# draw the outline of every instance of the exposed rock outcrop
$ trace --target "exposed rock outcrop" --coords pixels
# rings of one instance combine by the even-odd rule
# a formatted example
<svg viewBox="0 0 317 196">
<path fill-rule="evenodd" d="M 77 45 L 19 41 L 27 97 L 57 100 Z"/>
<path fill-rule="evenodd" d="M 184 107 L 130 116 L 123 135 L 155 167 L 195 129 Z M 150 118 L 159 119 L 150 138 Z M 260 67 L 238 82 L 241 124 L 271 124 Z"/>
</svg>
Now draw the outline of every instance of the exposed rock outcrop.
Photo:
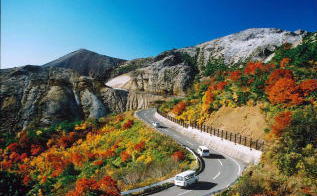
<svg viewBox="0 0 317 196">
<path fill-rule="evenodd" d="M 88 77 L 82 76 L 75 72 L 67 69 L 52 67 L 24 66 L 24 67 L 2 70 L 0 75 L 1 83 L 1 90 L 0 101 L 1 113 L 0 117 L 1 131 L 12 131 L 35 127 L 43 127 L 66 120 L 72 121 L 90 118 L 98 118 L 112 112 L 123 112 L 126 108 L 127 93 L 121 91 L 106 87 L 100 82 Z"/>
<path fill-rule="evenodd" d="M 68 54 L 53 61 L 43 65 L 43 66 L 48 67 L 60 67 L 72 69 L 78 72 L 80 75 L 87 76 L 103 81 L 105 81 L 113 76 L 115 68 L 124 63 L 126 60 L 110 57 L 105 55 L 101 55 L 97 53 L 84 49 L 79 50 L 75 51 Z"/>
</svg>

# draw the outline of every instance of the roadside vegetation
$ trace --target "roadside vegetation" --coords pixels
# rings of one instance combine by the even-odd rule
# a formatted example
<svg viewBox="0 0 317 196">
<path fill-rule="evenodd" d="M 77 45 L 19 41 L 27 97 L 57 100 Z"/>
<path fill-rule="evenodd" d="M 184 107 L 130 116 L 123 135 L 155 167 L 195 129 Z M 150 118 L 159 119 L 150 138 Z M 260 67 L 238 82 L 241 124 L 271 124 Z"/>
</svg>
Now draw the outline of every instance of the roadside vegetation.
<svg viewBox="0 0 317 196">
<path fill-rule="evenodd" d="M 132 112 L 109 116 L 96 120 L 89 120 L 84 122 L 64 123 L 44 129 L 21 131 L 17 137 L 12 139 L 12 143 L 3 145 L 0 151 L 0 195 L 70 195 L 119 195 L 121 191 L 143 186 L 168 178 L 184 170 L 196 167 L 193 155 L 171 139 L 147 127 L 141 122 L 133 117 Z"/>
<path fill-rule="evenodd" d="M 162 104 L 160 110 L 186 122 L 195 122 L 199 124 L 205 123 L 211 114 L 224 106 L 233 108 L 241 106 L 260 106 L 270 127 L 264 130 L 267 147 L 265 148 L 261 163 L 246 170 L 235 186 L 219 195 L 253 196 L 294 195 L 317 195 L 317 190 L 317 32 L 306 37 L 303 43 L 293 48 L 289 44 L 285 44 L 275 51 L 275 55 L 269 63 L 258 62 L 249 62 L 240 67 L 236 65 L 226 69 L 221 62 L 214 61 L 209 64 L 219 63 L 220 70 L 207 67 L 203 77 L 195 83 L 186 99 L 177 99 Z"/>
</svg>

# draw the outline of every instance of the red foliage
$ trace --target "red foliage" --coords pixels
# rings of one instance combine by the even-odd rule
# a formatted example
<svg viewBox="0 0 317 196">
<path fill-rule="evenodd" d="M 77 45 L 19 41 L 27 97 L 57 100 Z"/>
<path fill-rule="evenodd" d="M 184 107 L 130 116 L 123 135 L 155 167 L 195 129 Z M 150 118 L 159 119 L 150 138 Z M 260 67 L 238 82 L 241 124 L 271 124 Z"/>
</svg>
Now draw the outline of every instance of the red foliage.
<svg viewBox="0 0 317 196">
<path fill-rule="evenodd" d="M 274 85 L 279 79 L 284 78 L 293 79 L 293 74 L 291 70 L 285 69 L 277 69 L 273 71 L 269 76 L 268 80 L 266 81 L 267 87 L 267 89 L 270 89 L 272 85 Z"/>
<path fill-rule="evenodd" d="M 131 128 L 134 123 L 134 121 L 132 120 L 127 120 L 123 125 L 123 129 L 127 129 Z"/>
<path fill-rule="evenodd" d="M 25 153 L 22 153 L 20 157 L 21 162 L 22 161 L 29 156 Z"/>
<path fill-rule="evenodd" d="M 101 191 L 101 195 L 114 196 L 118 196 L 120 195 L 120 191 L 117 185 L 116 181 L 114 181 L 110 176 L 106 176 L 97 182 L 96 180 L 92 179 L 82 178 L 78 180 L 77 180 L 75 188 L 75 190 L 71 191 L 66 194 L 68 196 L 79 196 L 84 195 L 89 191 Z"/>
<path fill-rule="evenodd" d="M 70 161 L 75 165 L 82 166 L 83 160 L 84 160 L 84 156 L 79 153 L 72 153 L 70 156 Z"/>
<path fill-rule="evenodd" d="M 12 160 L 5 160 L 3 161 L 2 161 L 0 165 L 2 169 L 7 170 L 5 169 L 10 169 L 13 165 Z"/>
<path fill-rule="evenodd" d="M 25 175 L 22 181 L 24 185 L 28 185 L 32 180 L 27 174 L 26 177 Z"/>
<path fill-rule="evenodd" d="M 272 67 L 268 66 L 264 66 L 266 65 L 261 62 L 251 62 L 247 63 L 247 64 L 244 70 L 244 73 L 248 75 L 252 75 L 256 74 L 257 71 L 267 71 Z"/>
<path fill-rule="evenodd" d="M 299 89 L 294 80 L 292 79 L 285 78 L 281 78 L 267 90 L 268 97 L 271 103 L 276 104 L 284 103 L 286 104 L 293 105 L 297 105 L 303 103 L 303 99 L 300 94 Z"/>
<path fill-rule="evenodd" d="M 299 84 L 299 87 L 303 92 L 306 97 L 309 93 L 317 90 L 317 79 L 307 79 L 303 81 Z"/>
<path fill-rule="evenodd" d="M 229 79 L 234 80 L 232 81 L 236 81 L 240 79 L 241 77 L 241 73 L 238 69 L 237 71 L 230 72 L 229 75 Z"/>
<path fill-rule="evenodd" d="M 105 162 L 102 160 L 98 160 L 92 163 L 95 164 L 93 165 L 99 166 L 103 164 Z"/>
<path fill-rule="evenodd" d="M 99 155 L 103 158 L 110 158 L 115 156 L 116 155 L 114 150 L 110 149 L 107 150 L 103 153 L 102 153 Z"/>
<path fill-rule="evenodd" d="M 11 151 L 17 151 L 19 146 L 18 143 L 14 142 L 16 143 L 11 143 L 10 146 L 9 144 L 7 148 Z"/>
<path fill-rule="evenodd" d="M 273 125 L 272 126 L 272 133 L 276 136 L 280 136 L 282 131 L 289 126 L 292 120 L 292 113 L 289 111 L 285 112 L 283 112 L 277 115 L 274 119 L 275 121 Z"/>
<path fill-rule="evenodd" d="M 290 63 L 291 59 L 289 58 L 283 58 L 280 62 L 280 67 L 284 68 L 285 67 Z"/>
<path fill-rule="evenodd" d="M 20 164 L 22 165 L 19 165 L 19 169 L 22 173 L 23 172 L 27 171 L 28 165 L 24 164 Z"/>
<path fill-rule="evenodd" d="M 31 151 L 30 149 L 31 155 L 37 156 L 35 155 L 37 155 L 43 151 L 43 150 L 42 146 L 38 145 L 31 145 Z"/>
<path fill-rule="evenodd" d="M 179 115 L 180 114 L 185 110 L 186 106 L 186 102 L 184 101 L 182 101 L 180 102 L 173 107 L 172 112 L 173 113 L 176 115 Z"/>
<path fill-rule="evenodd" d="M 120 156 L 122 161 L 125 162 L 131 158 L 131 156 L 128 152 L 124 151 L 122 152 L 121 152 Z"/>
<path fill-rule="evenodd" d="M 69 159 L 66 159 L 60 156 L 53 154 L 48 154 L 46 157 L 47 162 L 51 164 L 51 165 L 54 169 L 54 172 L 52 173 L 52 177 L 56 177 L 60 175 L 63 171 L 66 166 L 71 163 Z"/>
<path fill-rule="evenodd" d="M 185 159 L 185 155 L 184 152 L 180 151 L 177 151 L 172 154 L 172 158 L 176 161 L 181 161 Z"/>
<path fill-rule="evenodd" d="M 106 195 L 114 196 L 118 196 L 120 195 L 120 191 L 117 185 L 117 182 L 113 180 L 110 176 L 106 176 L 104 177 L 100 180 L 98 182 L 99 189 L 106 193 Z"/>
<path fill-rule="evenodd" d="M 135 150 L 140 152 L 144 149 L 145 145 L 145 143 L 146 142 L 142 141 L 141 142 L 135 145 L 134 148 Z"/>
<path fill-rule="evenodd" d="M 20 160 L 20 155 L 18 153 L 14 152 L 12 152 L 9 157 L 13 162 L 16 162 Z"/>
<path fill-rule="evenodd" d="M 76 139 L 76 132 L 70 132 L 69 134 L 61 137 L 57 143 L 60 144 L 58 145 L 64 148 L 70 147 L 74 142 Z"/>
<path fill-rule="evenodd" d="M 228 83 L 228 82 L 223 81 L 221 82 L 216 83 L 218 84 L 210 85 L 208 88 L 208 90 L 212 91 L 215 90 L 223 90 Z"/>
</svg>

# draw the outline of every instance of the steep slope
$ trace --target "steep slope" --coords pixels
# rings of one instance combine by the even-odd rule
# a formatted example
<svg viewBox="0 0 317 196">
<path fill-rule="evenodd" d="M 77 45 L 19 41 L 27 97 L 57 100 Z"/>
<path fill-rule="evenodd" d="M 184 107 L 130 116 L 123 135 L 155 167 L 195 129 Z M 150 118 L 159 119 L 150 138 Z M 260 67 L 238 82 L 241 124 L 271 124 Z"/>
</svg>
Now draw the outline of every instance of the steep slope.
<svg viewBox="0 0 317 196">
<path fill-rule="evenodd" d="M 53 61 L 43 65 L 43 66 L 48 67 L 60 67 L 67 68 L 75 70 L 80 74 L 84 76 L 89 76 L 102 81 L 105 81 L 111 77 L 112 77 L 112 71 L 117 67 L 125 62 L 126 60 L 111 57 L 103 55 L 84 49 L 79 50 L 75 51 L 68 54 Z"/>
<path fill-rule="evenodd" d="M 209 67 L 215 66 L 214 60 L 218 60 L 226 66 L 231 66 L 234 64 L 242 65 L 249 60 L 267 61 L 271 57 L 275 49 L 286 43 L 297 46 L 308 33 L 304 31 L 291 32 L 273 28 L 256 28 L 254 29 L 249 29 L 191 47 L 166 51 L 155 57 L 149 58 L 144 61 L 137 62 L 133 61 L 135 69 L 129 74 L 131 78 L 125 86 L 125 88 L 155 93 L 182 95 L 186 94 L 186 90 L 190 87 L 196 75 L 201 75 Z M 129 65 L 131 61 L 127 61 L 121 69 L 134 67 Z"/>
<path fill-rule="evenodd" d="M 127 92 L 106 87 L 101 83 L 93 79 L 83 76 L 71 70 L 55 67 L 29 66 L 2 70 L 0 75 L 1 83 L 0 105 L 1 109 L 0 122 L 0 133 L 11 132 L 23 129 L 35 127 L 44 127 L 67 120 L 72 121 L 90 118 L 98 118 L 110 112 L 124 112 L 127 100 Z"/>
</svg>

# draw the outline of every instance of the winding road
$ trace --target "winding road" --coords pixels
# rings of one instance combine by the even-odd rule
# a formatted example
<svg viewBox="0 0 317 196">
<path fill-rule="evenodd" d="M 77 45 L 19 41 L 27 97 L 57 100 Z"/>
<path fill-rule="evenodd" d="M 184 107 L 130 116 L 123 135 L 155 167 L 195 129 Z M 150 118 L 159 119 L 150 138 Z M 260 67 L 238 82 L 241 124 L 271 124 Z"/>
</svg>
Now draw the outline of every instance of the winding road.
<svg viewBox="0 0 317 196">
<path fill-rule="evenodd" d="M 203 158 L 204 163 L 205 167 L 203 171 L 199 175 L 199 182 L 185 189 L 175 186 L 154 194 L 152 195 L 159 196 L 200 196 L 209 195 L 224 189 L 230 186 L 240 175 L 246 164 L 238 160 L 236 160 L 223 154 L 217 152 L 210 149 L 211 153 L 211 156 L 207 158 Z M 195 141 L 195 139 L 186 136 L 169 127 L 163 122 L 158 120 L 154 117 L 155 109 L 144 109 L 135 113 L 139 118 L 148 123 L 159 122 L 161 126 L 160 128 L 155 128 L 160 132 L 169 136 L 176 140 L 179 143 L 192 149 L 196 150 L 200 144 Z"/>
</svg>

